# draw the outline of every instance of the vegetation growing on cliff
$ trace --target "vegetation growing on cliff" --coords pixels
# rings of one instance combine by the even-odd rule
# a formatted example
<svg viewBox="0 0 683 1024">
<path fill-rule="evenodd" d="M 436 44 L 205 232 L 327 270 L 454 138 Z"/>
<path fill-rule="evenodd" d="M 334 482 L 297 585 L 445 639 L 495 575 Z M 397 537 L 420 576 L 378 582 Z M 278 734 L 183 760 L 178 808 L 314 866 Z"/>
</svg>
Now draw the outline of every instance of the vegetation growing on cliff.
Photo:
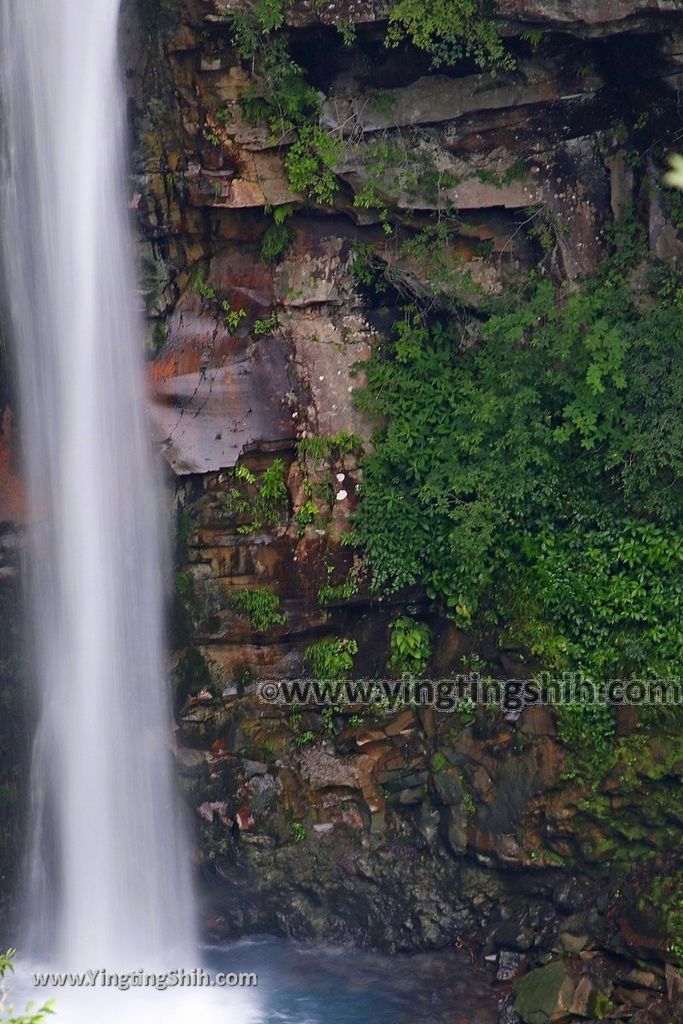
<svg viewBox="0 0 683 1024">
<path fill-rule="evenodd" d="M 353 667 L 354 658 L 358 651 L 357 641 L 347 638 L 337 638 L 333 637 L 316 642 L 307 647 L 304 653 L 303 660 L 307 670 L 313 678 L 327 681 L 344 679 L 348 677 Z"/>
<path fill-rule="evenodd" d="M 683 531 L 680 525 L 683 430 L 678 413 L 683 399 L 681 291 L 662 269 L 650 274 L 650 287 L 637 293 L 631 288 L 631 276 L 642 255 L 636 226 L 622 226 L 614 253 L 582 291 L 557 290 L 549 280 L 535 275 L 520 290 L 492 303 L 489 317 L 476 323 L 477 341 L 472 345 L 473 324 L 445 318 L 429 319 L 415 307 L 408 308 L 367 367 L 367 385 L 360 398 L 362 406 L 385 425 L 376 433 L 375 452 L 366 459 L 363 498 L 356 520 L 356 536 L 367 552 L 376 588 L 393 590 L 419 582 L 462 625 L 502 629 L 507 643 L 531 649 L 547 667 L 581 669 L 599 678 L 640 673 L 673 674 L 677 671 L 683 615 Z"/>
<path fill-rule="evenodd" d="M 254 83 L 242 98 L 242 110 L 250 121 L 267 125 L 275 142 L 289 145 L 285 164 L 291 188 L 324 205 L 332 205 L 337 192 L 336 167 L 346 142 L 341 132 L 331 132 L 320 124 L 321 104 L 317 90 L 308 82 L 306 69 L 293 58 L 285 29 L 285 13 L 290 0 L 256 0 L 246 8 L 227 14 L 235 47 L 243 60 L 249 64 Z M 429 54 L 435 67 L 453 65 L 465 58 L 471 58 L 481 67 L 494 71 L 514 67 L 514 60 L 506 50 L 492 16 L 494 5 L 480 0 L 438 0 L 427 8 L 418 0 L 395 0 L 389 11 L 385 45 L 392 48 L 406 41 Z M 382 206 L 376 185 L 369 184 L 356 197 L 358 207 Z M 286 243 L 281 223 L 275 225 L 281 230 L 272 232 L 266 246 L 266 255 L 273 248 L 277 254 Z M 355 39 L 354 27 L 340 20 L 337 26 L 346 45 Z"/>
<path fill-rule="evenodd" d="M 234 482 L 238 485 L 231 488 L 223 507 L 224 514 L 229 517 L 248 518 L 249 521 L 239 526 L 236 531 L 241 534 L 249 534 L 267 526 L 273 527 L 282 521 L 289 513 L 290 498 L 285 478 L 285 465 L 281 459 L 275 459 L 271 465 L 262 473 L 259 480 L 244 464 L 238 465 L 234 471 Z"/>
<path fill-rule="evenodd" d="M 491 17 L 490 5 L 474 0 L 436 0 L 427 6 L 420 0 L 398 0 L 390 7 L 387 40 L 388 45 L 395 45 L 407 38 L 416 46 L 430 54 L 435 67 L 452 64 L 465 57 L 472 57 L 481 67 L 500 68 L 514 67 L 514 61 L 505 50 L 498 30 Z"/>
<path fill-rule="evenodd" d="M 280 601 L 278 596 L 264 587 L 252 589 L 243 588 L 234 592 L 230 598 L 230 606 L 234 612 L 247 618 L 253 629 L 260 632 L 268 629 L 275 625 L 284 623 L 285 618 L 280 611 Z"/>
</svg>

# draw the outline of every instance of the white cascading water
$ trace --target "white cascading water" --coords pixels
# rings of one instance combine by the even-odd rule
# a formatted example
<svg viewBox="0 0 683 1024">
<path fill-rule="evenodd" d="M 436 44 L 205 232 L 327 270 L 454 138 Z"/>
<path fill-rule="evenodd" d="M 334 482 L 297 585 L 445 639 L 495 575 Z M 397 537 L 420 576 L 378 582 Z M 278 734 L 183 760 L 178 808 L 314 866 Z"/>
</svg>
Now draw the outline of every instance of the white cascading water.
<svg viewBox="0 0 683 1024">
<path fill-rule="evenodd" d="M 196 959 L 189 867 L 174 797 L 169 737 L 171 716 L 163 670 L 163 579 L 166 563 L 160 495 L 145 414 L 144 374 L 123 189 L 124 123 L 116 54 L 119 0 L 2 0 L 2 235 L 7 303 L 18 372 L 21 430 L 32 520 L 31 639 L 40 711 L 32 765 L 32 835 L 22 954 L 73 970 L 193 967 Z M 130 1020 L 132 1004 L 121 1007 Z"/>
<path fill-rule="evenodd" d="M 145 414 L 140 330 L 136 315 L 121 173 L 124 144 L 116 49 L 119 0 L 4 0 L 2 56 L 7 174 L 2 228 L 8 297 L 19 376 L 21 429 L 34 525 L 31 635 L 42 706 L 33 763 L 33 841 L 27 912 L 32 944 L 67 964 L 166 961 L 192 949 L 190 886 L 173 796 L 169 746 L 170 716 L 163 673 L 162 589 L 165 561 L 160 527 L 162 511 Z"/>
</svg>

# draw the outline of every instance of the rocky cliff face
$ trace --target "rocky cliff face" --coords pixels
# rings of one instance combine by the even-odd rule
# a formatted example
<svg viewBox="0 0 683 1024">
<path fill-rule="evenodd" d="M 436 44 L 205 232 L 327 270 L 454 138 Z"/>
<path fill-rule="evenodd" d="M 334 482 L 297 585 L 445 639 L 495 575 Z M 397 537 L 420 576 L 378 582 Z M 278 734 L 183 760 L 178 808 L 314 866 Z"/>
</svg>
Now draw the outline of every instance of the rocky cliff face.
<svg viewBox="0 0 683 1024">
<path fill-rule="evenodd" d="M 356 649 L 355 671 L 367 676 L 387 674 L 390 624 L 407 605 L 429 622 L 435 640 L 428 671 L 439 676 L 483 665 L 493 674 L 525 675 L 518 653 L 464 634 L 434 614 L 420 589 L 390 600 L 371 594 L 361 561 L 343 543 L 362 483 L 361 453 L 372 428 L 353 403 L 357 368 L 406 299 L 457 297 L 474 307 L 535 267 L 573 284 L 600 262 L 608 226 L 630 206 L 648 226 L 650 246 L 663 261 L 681 258 L 677 218 L 661 189 L 660 152 L 680 134 L 679 92 L 683 78 L 683 26 L 677 0 L 547 3 L 506 0 L 498 5 L 498 26 L 516 65 L 493 76 L 469 62 L 438 69 L 414 46 L 384 46 L 386 5 L 374 1 L 293 2 L 284 11 L 290 52 L 319 96 L 322 127 L 337 141 L 332 172 L 338 187 L 330 203 L 294 189 L 284 166 L 291 137 L 278 138 L 244 111 L 255 81 L 233 44 L 229 17 L 246 6 L 237 0 L 125 0 L 122 33 L 134 157 L 130 202 L 138 230 L 154 424 L 172 479 L 178 541 L 174 631 L 179 773 L 195 815 L 208 930 L 217 938 L 257 931 L 371 943 L 394 951 L 462 944 L 490 962 L 504 998 L 513 979 L 534 967 L 517 993 L 517 1006 L 526 1021 L 601 1019 L 612 1014 L 670 1024 L 683 1000 L 672 935 L 679 929 L 682 745 L 679 735 L 642 734 L 625 712 L 618 721 L 617 758 L 603 768 L 572 759 L 545 709 L 514 715 L 359 707 L 295 713 L 259 699 L 261 681 L 305 675 L 311 645 L 332 639 L 337 662 Z M 0 433 L 4 523 L 18 519 L 18 483 L 11 458 L 3 459 L 9 419 Z M 359 252 L 381 270 L 386 288 L 368 289 L 358 271 Z M 440 237 L 438 224 L 455 210 L 458 224 Z M 276 598 L 244 599 L 245 591 Z"/>
<path fill-rule="evenodd" d="M 611 1013 L 667 1022 L 679 1012 L 681 981 L 671 944 L 678 890 L 683 754 L 678 735 L 642 735 L 627 713 L 620 716 L 617 760 L 589 770 L 571 760 L 547 711 L 464 716 L 423 710 L 352 709 L 291 713 L 258 698 L 261 680 L 305 675 L 311 644 L 334 637 L 357 650 L 356 671 L 368 676 L 386 673 L 389 624 L 409 602 L 430 622 L 435 641 L 430 668 L 438 676 L 485 662 L 494 674 L 525 674 L 515 654 L 470 638 L 435 616 L 418 590 L 394 602 L 375 598 L 343 538 L 363 480 L 358 455 L 372 429 L 353 405 L 354 371 L 407 296 L 455 296 L 473 305 L 536 266 L 573 284 L 601 261 L 608 226 L 631 207 L 648 226 L 650 247 L 664 260 L 680 259 L 679 228 L 660 187 L 662 146 L 679 132 L 683 29 L 676 3 L 501 3 L 499 27 L 516 65 L 494 76 L 469 63 L 434 70 L 419 49 L 383 45 L 386 6 L 375 2 L 293 3 L 284 9 L 289 50 L 319 95 L 322 127 L 337 140 L 333 172 L 338 188 L 329 202 L 294 190 L 284 162 L 293 137 L 278 138 L 244 112 L 255 81 L 233 44 L 229 18 L 245 7 L 235 0 L 129 3 L 124 33 L 136 158 L 131 199 L 138 216 L 155 424 L 175 481 L 178 546 L 175 665 L 181 777 L 197 816 L 209 932 L 217 937 L 259 931 L 371 943 L 394 951 L 468 943 L 491 962 L 504 997 L 512 979 L 554 955 L 553 963 L 526 976 L 516 1002 L 526 1021 L 597 1019 Z M 455 209 L 458 225 L 437 249 L 411 245 Z M 386 290 L 369 291 L 354 265 L 360 248 L 384 273 Z M 276 597 L 262 615 L 240 595 L 266 590 Z M 657 872 L 671 873 L 670 891 L 656 886 Z"/>
</svg>

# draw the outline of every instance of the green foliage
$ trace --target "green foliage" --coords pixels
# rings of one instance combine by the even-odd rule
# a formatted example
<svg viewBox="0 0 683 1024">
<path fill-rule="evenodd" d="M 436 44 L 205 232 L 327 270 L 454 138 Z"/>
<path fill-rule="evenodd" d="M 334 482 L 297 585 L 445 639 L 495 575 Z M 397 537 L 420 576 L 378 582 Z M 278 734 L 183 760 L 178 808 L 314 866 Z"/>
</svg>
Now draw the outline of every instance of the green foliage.
<svg viewBox="0 0 683 1024">
<path fill-rule="evenodd" d="M 507 640 L 527 646 L 549 667 L 579 669 L 600 678 L 634 673 L 676 674 L 683 612 L 681 499 L 683 371 L 679 357 L 683 331 L 680 310 L 656 294 L 632 300 L 628 274 L 643 252 L 636 228 L 621 224 L 615 253 L 581 291 L 556 290 L 549 280 L 534 276 L 524 290 L 491 302 L 487 320 L 428 321 L 411 307 L 365 368 L 367 383 L 360 405 L 384 424 L 375 437 L 375 451 L 365 459 L 362 501 L 354 523 L 355 538 L 365 549 L 376 589 L 394 590 L 419 583 L 462 625 L 507 623 Z"/>
<path fill-rule="evenodd" d="M 248 619 L 253 629 L 260 631 L 264 631 L 275 625 L 285 623 L 285 616 L 279 612 L 280 598 L 266 588 L 244 589 L 237 591 L 230 595 L 229 603 L 232 610 Z"/>
<path fill-rule="evenodd" d="M 475 177 L 484 184 L 490 184 L 497 188 L 502 188 L 516 181 L 525 179 L 526 175 L 526 168 L 524 164 L 521 160 L 515 160 L 502 175 L 498 175 L 491 171 L 481 169 L 476 172 Z"/>
<path fill-rule="evenodd" d="M 259 338 L 269 336 L 280 328 L 280 322 L 276 313 L 264 320 L 256 319 L 253 326 L 253 334 L 255 338 Z"/>
<path fill-rule="evenodd" d="M 408 198 L 418 206 L 426 200 L 443 210 L 449 206 L 442 196 L 443 190 L 455 187 L 459 180 L 450 172 L 439 168 L 433 149 L 416 135 L 386 132 L 364 145 L 361 150 L 363 184 L 354 197 L 354 207 L 377 210 L 384 231 L 388 236 L 394 232 L 389 220 L 389 204 Z"/>
<path fill-rule="evenodd" d="M 543 34 L 542 30 L 538 29 L 529 29 L 521 34 L 521 39 L 531 44 L 534 48 L 538 46 L 542 40 Z"/>
<path fill-rule="evenodd" d="M 305 69 L 292 58 L 284 28 L 285 0 L 256 0 L 243 9 L 226 15 L 231 25 L 233 43 L 241 57 L 250 67 L 254 82 L 242 98 L 242 113 L 254 123 L 268 125 L 273 142 L 290 145 L 285 161 L 291 187 L 319 203 L 329 205 L 334 202 L 337 191 L 336 167 L 344 144 L 340 135 L 328 132 L 320 124 L 320 101 L 316 89 L 307 82 Z M 390 9 L 386 44 L 393 47 L 405 39 L 431 55 L 433 66 L 453 63 L 465 57 L 472 57 L 479 64 L 493 69 L 514 67 L 514 63 L 503 47 L 497 28 L 478 0 L 437 0 L 427 8 L 418 0 L 396 0 Z M 369 159 L 376 167 L 355 199 L 356 206 L 378 208 L 387 232 L 391 231 L 381 194 L 387 178 L 387 162 L 379 154 L 373 158 L 370 146 Z M 267 230 L 261 253 L 266 261 L 276 262 L 291 241 L 285 222 L 276 222 Z M 340 21 L 336 24 L 346 46 L 355 40 L 355 25 Z M 425 170 L 425 153 L 420 153 L 414 162 L 423 166 L 414 175 L 424 188 L 428 175 Z M 380 90 L 373 98 L 375 105 L 383 103 Z M 216 134 L 214 144 L 221 144 Z"/>
<path fill-rule="evenodd" d="M 261 258 L 265 263 L 274 264 L 279 262 L 286 252 L 293 239 L 293 233 L 287 222 L 293 212 L 292 204 L 285 204 L 272 210 L 273 222 L 266 230 L 261 243 Z"/>
<path fill-rule="evenodd" d="M 668 950 L 679 963 L 683 965 L 683 870 L 679 869 L 672 874 L 660 875 L 653 878 L 645 892 L 640 896 L 639 907 L 646 912 L 654 908 L 667 941 Z"/>
<path fill-rule="evenodd" d="M 230 333 L 234 333 L 238 328 L 241 322 L 247 315 L 246 310 L 242 308 L 238 309 L 234 309 L 227 300 L 224 300 L 221 305 L 225 320 L 226 325 Z"/>
<path fill-rule="evenodd" d="M 611 762 L 611 748 L 615 729 L 613 709 L 603 704 L 577 704 L 568 706 L 562 706 L 555 709 L 559 739 L 569 749 L 571 756 L 566 775 L 568 779 L 579 779 L 591 788 L 595 789 Z"/>
<path fill-rule="evenodd" d="M 484 13 L 484 5 L 478 0 L 435 0 L 427 6 L 420 0 L 395 0 L 389 11 L 389 25 L 387 37 L 387 45 L 393 46 L 407 38 L 417 47 L 431 55 L 433 67 L 456 63 L 465 57 L 472 57 L 481 67 L 494 68 L 514 68 L 514 61 L 504 48 L 499 32 L 491 17 Z"/>
<path fill-rule="evenodd" d="M 339 714 L 339 708 L 327 706 L 322 709 L 322 715 L 324 730 L 327 736 L 330 737 L 334 736 L 335 730 L 334 718 L 336 714 Z"/>
<path fill-rule="evenodd" d="M 151 353 L 153 356 L 157 355 L 165 343 L 167 335 L 167 326 L 163 321 L 158 321 L 154 326 L 151 343 Z M 1 338 L 0 341 L 0 350 L 2 346 Z"/>
<path fill-rule="evenodd" d="M 234 473 L 235 479 L 244 481 L 249 484 L 256 484 L 256 477 L 243 463 L 235 467 Z"/>
<path fill-rule="evenodd" d="M 285 481 L 285 467 L 282 459 L 275 459 L 262 476 L 257 503 L 257 509 L 265 521 L 274 521 L 284 510 L 289 508 L 289 493 Z"/>
<path fill-rule="evenodd" d="M 359 585 L 358 581 L 361 574 L 363 564 L 361 560 L 354 558 L 354 563 L 348 572 L 345 579 L 340 584 L 333 584 L 332 579 L 335 573 L 335 567 L 331 564 L 326 565 L 327 582 L 318 590 L 318 602 L 322 605 L 339 601 L 348 601 L 358 593 Z"/>
<path fill-rule="evenodd" d="M 266 231 L 261 242 L 261 258 L 265 263 L 274 264 L 278 263 L 283 257 L 292 241 L 292 235 L 291 230 L 287 224 L 274 222 Z"/>
<path fill-rule="evenodd" d="M 175 577 L 176 587 L 176 592 L 183 603 L 188 606 L 194 604 L 195 600 L 194 584 L 191 575 L 187 572 L 178 572 Z"/>
<path fill-rule="evenodd" d="M 301 822 L 292 822 L 292 834 L 295 842 L 301 842 L 305 840 L 307 835 L 307 829 L 305 823 Z"/>
<path fill-rule="evenodd" d="M 245 494 L 242 488 L 238 487 L 231 488 L 223 505 L 223 513 L 230 518 L 248 516 L 250 521 L 238 527 L 237 532 L 244 535 L 252 533 L 265 526 L 275 526 L 288 516 L 290 507 L 289 494 L 285 480 L 285 465 L 281 459 L 275 459 L 271 465 L 261 476 L 260 480 L 243 464 L 237 466 L 233 472 L 235 482 L 246 484 L 250 492 Z"/>
<path fill-rule="evenodd" d="M 253 122 L 267 124 L 274 142 L 282 142 L 294 137 L 285 161 L 290 184 L 295 190 L 304 192 L 317 202 L 328 204 L 333 203 L 337 188 L 333 169 L 341 151 L 342 141 L 319 127 L 320 102 L 315 88 L 307 83 L 304 70 L 291 56 L 286 36 L 278 31 L 284 23 L 284 3 L 280 0 L 258 0 L 247 9 L 230 15 L 235 45 L 242 58 L 250 62 L 256 84 L 243 96 L 242 107 L 245 116 Z M 289 243 L 289 236 L 283 221 L 275 221 L 265 246 L 266 257 L 274 261 Z"/>
<path fill-rule="evenodd" d="M 332 459 L 338 460 L 349 454 L 359 454 L 363 449 L 364 443 L 361 437 L 346 430 L 343 430 L 333 435 L 316 435 L 301 439 L 297 445 L 297 451 L 300 456 L 309 457 L 315 460 Z"/>
<path fill-rule="evenodd" d="M 42 1024 L 47 1018 L 55 1013 L 54 1000 L 49 1000 L 37 1008 L 33 1003 L 27 1004 L 24 1012 L 17 1015 L 11 1006 L 7 1008 L 8 1016 L 2 1016 L 2 1024 Z M 9 949 L 5 952 L 0 954 L 0 1013 L 4 1013 L 5 1009 L 4 1005 L 6 993 L 4 985 L 4 979 L 7 973 L 14 973 L 14 960 L 17 950 Z"/>
<path fill-rule="evenodd" d="M 335 26 L 340 35 L 345 46 L 349 46 L 353 45 L 357 37 L 357 32 L 355 24 L 348 22 L 338 22 Z"/>
<path fill-rule="evenodd" d="M 473 279 L 471 273 L 462 267 L 462 258 L 458 253 L 456 242 L 458 223 L 451 215 L 444 215 L 436 223 L 428 225 L 402 238 L 394 237 L 394 258 L 389 260 L 381 258 L 372 245 L 365 243 L 354 243 L 348 269 L 360 284 L 380 294 L 391 288 L 402 295 L 417 296 L 420 302 L 426 303 L 436 299 L 442 308 L 459 308 L 462 300 L 456 297 L 463 294 L 485 298 L 483 290 Z M 483 256 L 487 255 L 488 243 L 479 243 L 479 253 Z M 420 267 L 416 276 L 411 267 Z"/>
<path fill-rule="evenodd" d="M 318 601 L 321 605 L 328 604 L 332 602 L 343 601 L 349 600 L 358 593 L 358 585 L 355 579 L 350 578 L 340 584 L 336 585 L 325 584 L 319 589 L 317 597 Z"/>
<path fill-rule="evenodd" d="M 297 748 L 302 749 L 313 744 L 315 741 L 315 733 L 311 730 L 307 730 L 303 731 L 296 731 L 294 742 Z"/>
<path fill-rule="evenodd" d="M 303 656 L 304 665 L 313 678 L 325 681 L 341 680 L 347 678 L 353 667 L 353 660 L 358 651 L 358 645 L 355 640 L 347 638 L 329 638 L 315 643 L 307 647 Z"/>
<path fill-rule="evenodd" d="M 473 816 L 476 812 L 476 802 L 465 777 L 461 774 L 460 778 L 463 789 L 462 805 L 465 812 L 468 816 Z"/>
<path fill-rule="evenodd" d="M 304 193 L 318 203 L 330 205 L 334 203 L 337 190 L 337 181 L 334 169 L 342 152 L 343 142 L 341 138 L 332 135 L 315 124 L 304 124 L 299 130 L 297 138 L 288 151 L 285 162 L 289 183 L 293 189 Z"/>
<path fill-rule="evenodd" d="M 186 546 L 197 525 L 197 517 L 185 504 L 178 507 L 177 518 L 177 529 L 179 540 Z"/>
<path fill-rule="evenodd" d="M 197 267 L 191 275 L 189 283 L 189 288 L 203 298 L 212 301 L 216 299 L 216 293 L 214 288 L 209 284 L 206 281 L 201 267 Z"/>
<path fill-rule="evenodd" d="M 394 621 L 391 626 L 389 668 L 401 676 L 419 676 L 423 674 L 429 660 L 431 652 L 431 632 L 426 623 L 418 622 L 411 618 L 404 616 Z"/>
<path fill-rule="evenodd" d="M 311 499 L 307 499 L 305 503 L 298 509 L 295 516 L 297 524 L 299 536 L 302 536 L 307 526 L 313 524 L 319 516 L 319 512 L 317 507 Z"/>
</svg>

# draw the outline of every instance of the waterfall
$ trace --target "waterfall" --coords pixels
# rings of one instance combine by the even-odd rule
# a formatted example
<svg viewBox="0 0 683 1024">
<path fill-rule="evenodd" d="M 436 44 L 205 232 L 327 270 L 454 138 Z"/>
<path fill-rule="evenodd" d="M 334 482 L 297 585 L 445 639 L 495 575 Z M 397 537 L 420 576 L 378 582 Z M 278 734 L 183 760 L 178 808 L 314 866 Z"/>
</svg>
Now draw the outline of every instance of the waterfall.
<svg viewBox="0 0 683 1024">
<path fill-rule="evenodd" d="M 22 953 L 72 969 L 183 966 L 194 963 L 192 885 L 174 796 L 170 746 L 171 716 L 163 670 L 163 579 L 166 566 L 161 495 L 146 423 L 141 333 L 137 317 L 123 186 L 124 123 L 116 50 L 119 0 L 2 0 L 2 236 L 6 298 L 19 385 L 20 425 L 30 500 L 32 546 L 30 580 L 29 644 L 36 681 L 39 720 L 33 752 L 30 862 Z"/>
</svg>

